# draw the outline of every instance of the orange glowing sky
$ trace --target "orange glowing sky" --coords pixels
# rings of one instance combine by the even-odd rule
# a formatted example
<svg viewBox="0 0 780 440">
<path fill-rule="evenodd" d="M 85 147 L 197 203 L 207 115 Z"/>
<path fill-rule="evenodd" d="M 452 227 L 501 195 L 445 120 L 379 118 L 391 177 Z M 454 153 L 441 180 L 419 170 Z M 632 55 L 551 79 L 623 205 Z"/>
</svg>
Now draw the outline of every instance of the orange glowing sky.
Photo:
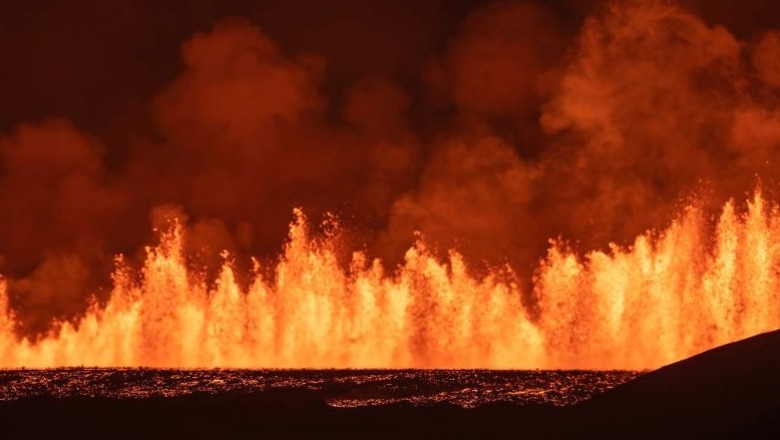
<svg viewBox="0 0 780 440">
<path fill-rule="evenodd" d="M 132 2 L 86 0 L 1 6 L 0 17 L 0 115 L 0 269 L 4 307 L 2 347 L 7 366 L 81 364 L 187 366 L 433 366 L 650 368 L 729 340 L 777 327 L 774 293 L 780 133 L 780 14 L 765 2 L 624 0 L 361 2 L 352 0 L 271 2 Z"/>
</svg>

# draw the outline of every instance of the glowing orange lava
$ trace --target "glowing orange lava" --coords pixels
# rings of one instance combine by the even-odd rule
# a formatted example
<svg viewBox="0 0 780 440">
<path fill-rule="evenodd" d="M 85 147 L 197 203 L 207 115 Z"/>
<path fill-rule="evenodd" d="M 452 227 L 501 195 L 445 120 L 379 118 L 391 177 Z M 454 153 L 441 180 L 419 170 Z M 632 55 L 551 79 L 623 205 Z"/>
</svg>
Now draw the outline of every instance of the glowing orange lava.
<svg viewBox="0 0 780 440">
<path fill-rule="evenodd" d="M 94 307 L 75 325 L 67 323 L 34 342 L 14 336 L 14 316 L 8 306 L 6 282 L 0 283 L 0 362 L 2 367 L 105 366 L 300 368 L 431 367 L 644 369 L 655 367 L 739 338 L 780 327 L 777 268 L 780 263 L 780 212 L 757 192 L 743 214 L 737 214 L 733 203 L 725 205 L 713 234 L 701 212 L 691 207 L 662 233 L 641 235 L 629 248 L 613 246 L 610 252 L 592 252 L 581 258 L 555 242 L 537 272 L 531 308 L 521 300 L 520 283 L 504 270 L 480 279 L 471 276 L 460 254 L 451 251 L 448 261 L 437 260 L 421 243 L 408 251 L 397 273 L 385 273 L 379 261 L 368 262 L 363 253 L 355 253 L 349 271 L 338 265 L 333 241 L 311 239 L 300 211 L 290 228 L 289 239 L 272 281 L 262 278 L 257 269 L 247 290 L 240 289 L 230 264 L 225 264 L 213 289 L 188 272 L 182 249 L 182 231 L 178 226 L 162 236 L 161 245 L 149 249 L 142 273 L 133 275 L 119 258 L 111 298 L 104 307 Z"/>
</svg>

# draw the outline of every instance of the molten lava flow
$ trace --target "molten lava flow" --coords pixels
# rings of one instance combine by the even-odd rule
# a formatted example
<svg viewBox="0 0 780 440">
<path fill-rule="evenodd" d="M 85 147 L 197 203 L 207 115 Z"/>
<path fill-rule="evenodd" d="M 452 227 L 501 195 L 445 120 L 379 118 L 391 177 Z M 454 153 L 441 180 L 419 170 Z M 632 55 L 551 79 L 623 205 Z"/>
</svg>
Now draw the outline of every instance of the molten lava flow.
<svg viewBox="0 0 780 440">
<path fill-rule="evenodd" d="M 187 270 L 182 248 L 182 230 L 178 226 L 162 236 L 161 245 L 148 250 L 142 274 L 134 274 L 118 259 L 112 295 L 104 307 L 93 306 L 76 325 L 66 323 L 34 342 L 14 336 L 14 317 L 8 305 L 6 282 L 0 282 L 0 361 L 4 367 L 44 367 L 74 365 L 183 367 L 392 367 L 584 368 L 635 369 L 655 367 L 724 343 L 780 326 L 777 267 L 780 262 L 780 212 L 757 193 L 741 216 L 728 202 L 712 234 L 702 213 L 691 207 L 663 233 L 641 235 L 629 249 L 613 246 L 610 252 L 593 252 L 582 258 L 555 242 L 538 270 L 532 301 L 522 302 L 519 284 L 511 274 L 497 272 L 480 280 L 470 276 L 461 256 L 451 251 L 448 261 L 438 261 L 421 243 L 406 252 L 405 262 L 395 274 L 385 273 L 379 260 L 369 263 L 363 253 L 355 253 L 349 271 L 338 265 L 332 240 L 310 239 L 303 215 L 298 211 L 273 280 L 264 279 L 258 266 L 246 291 L 239 287 L 230 264 L 225 263 L 213 289 Z"/>
</svg>

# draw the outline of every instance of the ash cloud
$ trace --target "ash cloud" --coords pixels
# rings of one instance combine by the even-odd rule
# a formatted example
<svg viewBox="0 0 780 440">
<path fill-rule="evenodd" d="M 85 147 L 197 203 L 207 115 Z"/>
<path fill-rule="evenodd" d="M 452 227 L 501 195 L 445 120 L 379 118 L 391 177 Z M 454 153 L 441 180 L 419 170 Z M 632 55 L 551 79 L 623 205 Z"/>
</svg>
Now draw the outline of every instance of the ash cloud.
<svg viewBox="0 0 780 440">
<path fill-rule="evenodd" d="M 3 50 L 11 61 L 2 74 L 0 158 L 0 270 L 10 281 L 12 301 L 21 318 L 20 333 L 44 332 L 51 318 L 68 319 L 83 311 L 93 295 L 104 296 L 114 253 L 121 252 L 140 262 L 144 245 L 154 242 L 153 227 L 162 228 L 174 217 L 186 225 L 193 264 L 208 271 L 221 262 L 220 252 L 226 248 L 243 262 L 250 254 L 272 259 L 280 249 L 294 206 L 315 220 L 333 211 L 347 228 L 344 252 L 363 247 L 393 266 L 419 232 L 439 252 L 455 247 L 475 266 L 508 263 L 529 279 L 550 238 L 561 236 L 586 250 L 630 241 L 639 233 L 666 225 L 692 193 L 701 193 L 702 203 L 714 211 L 728 198 L 741 197 L 760 181 L 771 188 L 780 144 L 780 23 L 773 23 L 765 2 L 584 1 L 363 2 L 344 0 L 330 4 L 299 0 L 286 6 L 204 1 L 157 6 L 141 2 L 112 15 L 87 1 L 30 11 L 16 5 L 5 16 L 14 23 L 0 29 Z M 749 13 L 726 14 L 736 8 L 765 12 L 758 22 Z M 157 23 L 140 18 L 154 11 Z"/>
<path fill-rule="evenodd" d="M 608 239 L 627 240 L 646 229 L 668 222 L 675 213 L 675 205 L 696 190 L 704 188 L 714 195 L 703 202 L 717 207 L 730 197 L 740 197 L 760 181 L 773 182 L 771 160 L 779 140 L 770 129 L 776 114 L 777 97 L 763 70 L 761 59 L 772 58 L 771 33 L 756 42 L 738 40 L 725 26 L 707 24 L 691 13 L 671 3 L 630 1 L 610 4 L 601 13 L 587 20 L 540 120 L 546 131 L 557 136 L 550 146 L 551 159 L 546 162 L 550 179 L 560 183 L 549 186 L 554 203 L 564 206 L 570 220 L 564 228 L 595 245 Z"/>
</svg>

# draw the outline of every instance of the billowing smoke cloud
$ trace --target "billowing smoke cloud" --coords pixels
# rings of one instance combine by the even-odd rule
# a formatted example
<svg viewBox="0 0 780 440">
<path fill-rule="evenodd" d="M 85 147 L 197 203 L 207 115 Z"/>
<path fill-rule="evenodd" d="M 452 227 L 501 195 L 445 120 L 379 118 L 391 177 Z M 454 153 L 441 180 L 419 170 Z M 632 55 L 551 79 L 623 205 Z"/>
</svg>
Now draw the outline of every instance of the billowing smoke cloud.
<svg viewBox="0 0 780 440">
<path fill-rule="evenodd" d="M 425 239 L 441 251 L 454 248 L 460 249 L 476 262 L 503 263 L 510 257 L 527 257 L 522 262 L 532 266 L 531 256 L 536 256 L 540 238 L 545 233 L 534 212 L 535 182 L 540 176 L 533 165 L 523 162 L 512 148 L 499 138 L 486 136 L 463 140 L 454 140 L 446 144 L 432 156 L 421 175 L 418 188 L 394 202 L 387 240 L 401 240 L 395 251 L 400 252 L 407 246 L 415 230 L 423 232 Z"/>
<path fill-rule="evenodd" d="M 376 38 L 368 25 L 336 27 L 304 18 L 288 32 L 270 16 L 297 20 L 290 9 L 252 11 L 245 5 L 229 12 L 207 2 L 188 12 L 195 25 L 173 27 L 170 35 L 147 29 L 138 38 L 174 38 L 181 48 L 157 55 L 168 64 L 160 78 L 122 79 L 116 88 L 134 90 L 135 98 L 117 91 L 116 117 L 96 108 L 105 98 L 68 105 L 75 89 L 88 87 L 69 69 L 58 79 L 56 69 L 35 70 L 37 77 L 49 74 L 69 92 L 48 101 L 33 90 L 16 117 L 38 122 L 11 125 L 0 140 L 0 271 L 11 280 L 12 301 L 22 320 L 24 334 L 45 330 L 51 318 L 67 319 L 79 313 L 107 282 L 116 252 L 137 260 L 159 230 L 176 218 L 187 227 L 187 249 L 194 265 L 209 272 L 227 249 L 242 265 L 250 254 L 272 259 L 281 247 L 294 206 L 316 220 L 333 211 L 347 228 L 345 251 L 364 247 L 392 267 L 419 232 L 436 250 L 459 249 L 472 264 L 509 264 L 529 279 L 550 238 L 561 236 L 586 249 L 629 240 L 647 229 L 665 226 L 691 194 L 701 194 L 701 204 L 714 207 L 753 188 L 758 179 L 771 189 L 780 145 L 780 30 L 750 28 L 740 19 L 719 26 L 720 9 L 693 0 L 688 6 L 662 1 L 561 1 L 555 3 L 517 0 L 401 7 L 378 1 L 376 11 L 346 0 L 341 6 L 385 33 Z M 40 64 L 33 61 L 51 51 L 19 58 L 19 72 Z M 117 64 L 108 70 L 119 79 L 130 62 Z M 91 58 L 84 61 L 85 78 L 97 70 Z M 3 77 L 18 82 L 25 79 L 12 71 Z M 127 43 L 128 52 L 152 50 Z M 30 103 L 40 103 L 42 115 L 30 110 Z M 3 95 L 24 101 L 19 90 Z M 388 16 L 401 24 L 389 27 Z"/>
<path fill-rule="evenodd" d="M 394 202 L 385 241 L 394 242 L 395 254 L 408 246 L 414 230 L 423 232 L 426 239 L 441 249 L 459 248 L 477 262 L 497 263 L 512 260 L 517 268 L 531 268 L 548 238 L 538 218 L 535 206 L 540 163 L 533 161 L 543 147 L 538 121 L 542 88 L 546 73 L 563 51 L 563 36 L 552 13 L 539 4 L 524 2 L 499 2 L 475 9 L 463 23 L 457 35 L 449 40 L 444 54 L 431 60 L 424 71 L 430 99 L 442 105 L 449 104 L 455 111 L 451 124 L 433 143 L 428 160 L 420 175 L 417 187 Z"/>
<path fill-rule="evenodd" d="M 547 165 L 551 203 L 560 215 L 552 216 L 561 222 L 559 227 L 593 246 L 610 239 L 629 239 L 643 230 L 667 222 L 676 211 L 673 207 L 698 188 L 713 191 L 716 197 L 705 201 L 719 206 L 727 197 L 739 196 L 752 189 L 760 177 L 771 183 L 773 166 L 767 163 L 778 140 L 770 128 L 777 100 L 760 60 L 772 57 L 771 36 L 762 40 L 757 46 L 737 40 L 726 28 L 708 25 L 690 13 L 665 2 L 628 2 L 614 3 L 586 22 L 541 119 L 544 128 L 558 137 L 551 145 Z"/>
<path fill-rule="evenodd" d="M 556 22 L 551 13 L 539 4 L 520 2 L 498 2 L 475 10 L 462 24 L 459 34 L 451 39 L 443 56 L 431 63 L 427 72 L 430 86 L 434 94 L 452 102 L 463 115 L 501 118 L 522 118 L 537 111 L 539 79 L 541 75 L 560 55 L 562 46 L 560 31 L 556 30 Z"/>
<path fill-rule="evenodd" d="M 405 118 L 409 105 L 409 97 L 391 82 L 379 77 L 365 77 L 347 91 L 339 120 L 335 121 L 326 113 L 326 99 L 317 88 L 326 62 L 313 54 L 287 55 L 259 29 L 244 21 L 231 20 L 218 24 L 210 33 L 197 35 L 182 46 L 186 71 L 157 97 L 154 108 L 156 119 L 163 137 L 163 158 L 156 150 L 138 158 L 141 168 L 154 171 L 147 191 L 165 194 L 155 202 L 179 204 L 196 219 L 208 219 L 221 229 L 234 231 L 243 250 L 279 249 L 292 208 L 296 206 L 317 217 L 330 210 L 373 217 L 384 214 L 398 191 L 411 183 L 417 141 Z"/>
<path fill-rule="evenodd" d="M 37 124 L 26 124 L 18 127 L 12 135 L 0 139 L 0 156 L 4 170 L 0 183 L 0 215 L 3 220 L 0 236 L 2 243 L 2 272 L 16 278 L 10 286 L 17 292 L 20 311 L 25 318 L 25 324 L 35 327 L 45 325 L 52 315 L 65 316 L 83 310 L 89 297 L 84 292 L 97 288 L 95 276 L 110 269 L 110 256 L 105 254 L 107 241 L 121 241 L 116 226 L 125 197 L 121 189 L 109 181 L 101 161 L 103 148 L 98 140 L 82 134 L 66 120 L 53 120 Z"/>
</svg>

